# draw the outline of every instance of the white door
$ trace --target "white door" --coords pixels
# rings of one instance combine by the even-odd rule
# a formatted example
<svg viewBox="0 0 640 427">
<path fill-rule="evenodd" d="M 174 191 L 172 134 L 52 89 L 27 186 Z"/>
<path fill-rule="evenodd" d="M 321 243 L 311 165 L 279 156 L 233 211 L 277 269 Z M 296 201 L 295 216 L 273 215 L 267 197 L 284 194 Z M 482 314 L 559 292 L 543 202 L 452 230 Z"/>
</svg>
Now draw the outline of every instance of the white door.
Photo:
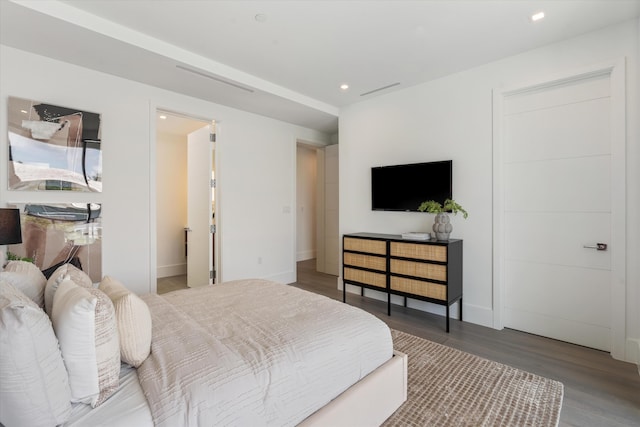
<svg viewBox="0 0 640 427">
<path fill-rule="evenodd" d="M 503 98 L 502 133 L 502 248 L 502 270 L 504 285 L 504 326 L 606 351 L 611 351 L 612 287 L 612 205 L 612 162 L 611 83 L 609 73 L 510 94 Z"/>
<path fill-rule="evenodd" d="M 212 236 L 211 229 L 213 213 L 212 208 L 212 189 L 211 182 L 212 160 L 212 144 L 210 140 L 211 126 L 205 126 L 188 135 L 187 173 L 188 177 L 188 199 L 187 216 L 188 220 L 187 247 L 187 283 L 189 287 L 201 286 L 212 284 L 213 259 L 212 254 Z"/>
</svg>

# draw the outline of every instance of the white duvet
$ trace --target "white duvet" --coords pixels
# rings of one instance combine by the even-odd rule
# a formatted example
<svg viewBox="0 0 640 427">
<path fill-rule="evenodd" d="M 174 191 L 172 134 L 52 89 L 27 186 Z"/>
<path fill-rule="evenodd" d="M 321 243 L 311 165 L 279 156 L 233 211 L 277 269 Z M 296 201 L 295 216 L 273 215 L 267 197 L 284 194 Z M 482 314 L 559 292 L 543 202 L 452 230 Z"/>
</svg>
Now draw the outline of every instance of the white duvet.
<svg viewBox="0 0 640 427">
<path fill-rule="evenodd" d="M 392 357 L 393 348 L 389 328 L 377 318 L 357 308 L 293 287 L 264 280 L 246 280 L 174 292 L 161 296 L 150 294 L 143 297 L 151 309 L 153 324 L 152 353 L 138 369 L 138 375 L 156 426 L 211 426 L 215 425 L 254 426 L 271 425 L 284 426 L 297 424 Z"/>
</svg>

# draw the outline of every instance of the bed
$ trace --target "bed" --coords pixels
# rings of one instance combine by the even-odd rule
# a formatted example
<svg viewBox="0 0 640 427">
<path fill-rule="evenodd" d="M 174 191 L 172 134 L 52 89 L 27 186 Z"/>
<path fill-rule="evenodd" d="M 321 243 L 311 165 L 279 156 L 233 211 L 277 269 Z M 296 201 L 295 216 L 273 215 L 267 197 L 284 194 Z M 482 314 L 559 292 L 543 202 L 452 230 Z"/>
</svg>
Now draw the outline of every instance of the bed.
<svg viewBox="0 0 640 427">
<path fill-rule="evenodd" d="M 172 292 L 161 296 L 150 294 L 139 297 L 149 309 L 152 326 L 150 352 L 135 369 L 124 362 L 119 370 L 117 385 L 104 400 L 94 407 L 86 402 L 72 403 L 63 425 L 70 426 L 94 425 L 124 426 L 269 425 L 336 426 L 379 425 L 406 400 L 407 356 L 394 351 L 389 329 L 382 321 L 359 309 L 303 290 L 265 280 L 252 279 Z M 116 298 L 114 307 L 120 306 Z"/>
</svg>

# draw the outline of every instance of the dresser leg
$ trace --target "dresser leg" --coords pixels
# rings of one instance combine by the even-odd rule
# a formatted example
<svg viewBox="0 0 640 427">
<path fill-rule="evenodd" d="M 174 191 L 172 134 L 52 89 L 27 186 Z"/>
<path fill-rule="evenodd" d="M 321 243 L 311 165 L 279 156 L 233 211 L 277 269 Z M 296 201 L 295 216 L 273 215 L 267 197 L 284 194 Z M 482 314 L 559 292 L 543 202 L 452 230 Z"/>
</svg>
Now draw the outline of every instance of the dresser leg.
<svg viewBox="0 0 640 427">
<path fill-rule="evenodd" d="M 450 308 L 448 304 L 446 307 L 446 332 L 449 333 L 449 324 L 450 312 Z"/>
</svg>

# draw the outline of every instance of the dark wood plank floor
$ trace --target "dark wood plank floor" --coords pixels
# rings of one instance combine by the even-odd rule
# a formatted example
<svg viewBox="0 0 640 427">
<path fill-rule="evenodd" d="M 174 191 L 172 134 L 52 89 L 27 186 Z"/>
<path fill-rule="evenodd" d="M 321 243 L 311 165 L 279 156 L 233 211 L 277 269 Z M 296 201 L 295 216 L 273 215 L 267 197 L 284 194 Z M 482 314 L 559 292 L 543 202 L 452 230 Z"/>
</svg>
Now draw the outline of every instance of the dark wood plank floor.
<svg viewBox="0 0 640 427">
<path fill-rule="evenodd" d="M 500 331 L 469 323 L 452 320 L 449 335 L 445 331 L 445 321 L 444 317 L 393 304 L 391 317 L 386 315 L 386 303 L 355 294 L 347 294 L 347 303 L 361 308 L 377 316 L 393 328 L 543 376 L 561 381 L 564 385 L 564 399 L 559 426 L 640 426 L 640 376 L 636 365 L 614 360 L 608 353 L 508 329 Z M 297 281 L 294 286 L 342 301 L 342 292 L 336 288 L 336 276 L 315 272 L 315 259 L 298 263 Z"/>
</svg>

